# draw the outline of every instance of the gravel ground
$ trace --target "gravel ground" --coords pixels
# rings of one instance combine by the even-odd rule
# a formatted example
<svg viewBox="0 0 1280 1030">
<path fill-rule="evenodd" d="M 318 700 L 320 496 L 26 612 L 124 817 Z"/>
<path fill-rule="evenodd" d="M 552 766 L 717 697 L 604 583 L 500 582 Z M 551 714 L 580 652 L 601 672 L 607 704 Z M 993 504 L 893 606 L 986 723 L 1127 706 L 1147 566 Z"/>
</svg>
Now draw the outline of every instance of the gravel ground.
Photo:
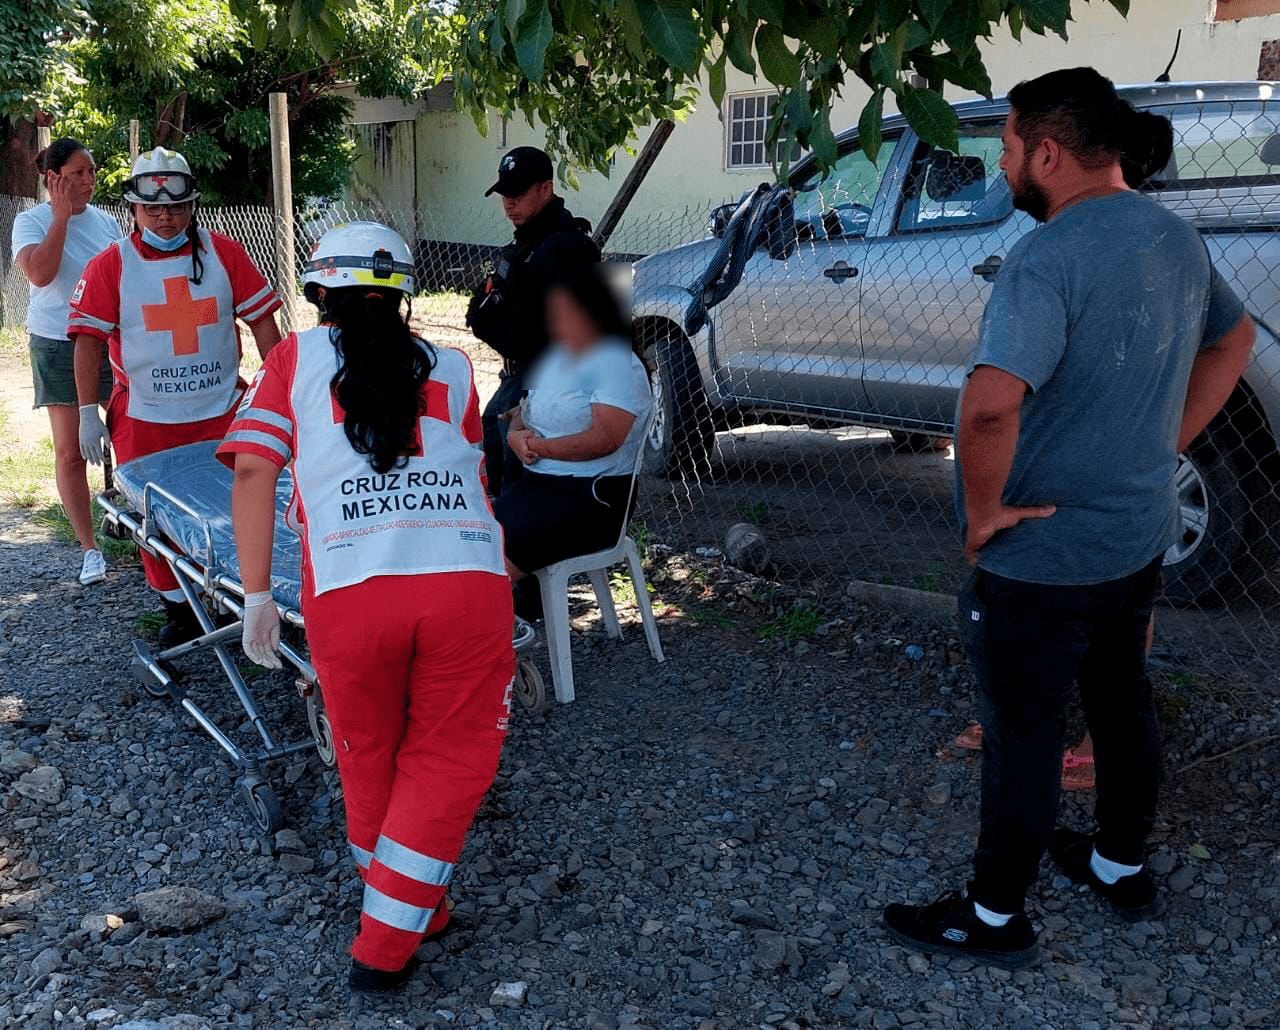
<svg viewBox="0 0 1280 1030">
<path fill-rule="evenodd" d="M 1162 675 L 1169 784 L 1151 858 L 1170 900 L 1165 918 L 1128 927 L 1046 868 L 1031 905 L 1045 950 L 1039 965 L 1013 974 L 960 960 L 929 960 L 890 944 L 878 921 L 885 902 L 924 899 L 963 880 L 976 822 L 978 759 L 949 746 L 972 712 L 972 679 L 950 626 L 920 608 L 871 608 L 851 598 L 817 612 L 794 594 L 705 559 L 656 550 L 654 576 L 668 663 L 653 664 L 634 623 L 621 643 L 607 640 L 588 606 L 579 605 L 575 655 L 579 701 L 539 713 L 517 710 L 498 782 L 480 813 L 453 889 L 459 930 L 423 951 L 424 969 L 401 998 L 372 1002 L 351 998 L 344 984 L 359 884 L 346 853 L 336 777 L 310 754 L 272 768 L 288 827 L 273 839 L 259 839 L 219 751 L 176 707 L 142 693 L 127 669 L 136 616 L 151 606 L 137 568 L 117 569 L 103 588 L 75 586 L 76 554 L 12 511 L 0 519 L 0 1026 L 25 1028 L 446 1027 L 733 1030 L 752 1027 L 1054 1028 L 1280 1027 L 1280 736 L 1273 699 L 1223 689 L 1178 673 Z M 272 723 L 294 737 L 306 734 L 301 704 L 285 676 L 257 680 Z M 187 661 L 187 682 L 231 731 L 244 720 L 206 663 Z M 1064 821 L 1086 827 L 1088 797 L 1065 801 Z"/>
</svg>

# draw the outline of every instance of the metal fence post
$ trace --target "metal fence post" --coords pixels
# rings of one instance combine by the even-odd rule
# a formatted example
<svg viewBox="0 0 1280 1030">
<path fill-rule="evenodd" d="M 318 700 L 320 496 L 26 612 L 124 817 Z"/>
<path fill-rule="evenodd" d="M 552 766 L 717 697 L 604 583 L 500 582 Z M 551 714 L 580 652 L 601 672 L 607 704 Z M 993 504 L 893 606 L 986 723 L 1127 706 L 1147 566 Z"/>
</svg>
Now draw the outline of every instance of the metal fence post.
<svg viewBox="0 0 1280 1030">
<path fill-rule="evenodd" d="M 291 160 L 288 121 L 287 95 L 282 92 L 272 92 L 269 97 L 272 166 L 273 196 L 278 226 L 275 249 L 276 263 L 276 289 L 283 303 L 283 329 L 287 332 L 295 328 L 295 254 L 291 175 Z"/>
<path fill-rule="evenodd" d="M 42 152 L 51 145 L 52 139 L 51 127 L 47 125 L 38 125 L 36 129 L 36 143 L 37 153 Z M 45 178 L 42 174 L 37 177 L 37 184 L 36 199 L 39 204 L 48 200 L 48 195 L 45 183 Z"/>
</svg>

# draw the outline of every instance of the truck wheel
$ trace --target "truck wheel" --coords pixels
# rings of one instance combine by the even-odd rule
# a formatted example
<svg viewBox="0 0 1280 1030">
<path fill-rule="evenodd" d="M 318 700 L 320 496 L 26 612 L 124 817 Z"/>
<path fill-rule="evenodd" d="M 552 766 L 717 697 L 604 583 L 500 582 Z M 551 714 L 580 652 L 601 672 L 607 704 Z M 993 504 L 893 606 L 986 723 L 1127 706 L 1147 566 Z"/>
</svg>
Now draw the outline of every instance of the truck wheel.
<svg viewBox="0 0 1280 1030">
<path fill-rule="evenodd" d="M 1265 564 L 1274 544 L 1268 513 L 1271 491 L 1257 467 L 1257 461 L 1228 428 L 1212 424 L 1181 457 L 1176 476 L 1181 527 L 1179 539 L 1166 551 L 1164 562 L 1166 599 L 1178 606 L 1217 606 L 1238 597 L 1254 580 L 1260 562 Z"/>
<path fill-rule="evenodd" d="M 702 384 L 696 361 L 687 340 L 679 334 L 664 334 L 657 339 L 654 350 L 657 368 L 651 379 L 656 413 L 646 446 L 645 472 L 670 477 L 706 470 L 708 456 L 714 444 L 714 428 L 710 409 Z"/>
</svg>

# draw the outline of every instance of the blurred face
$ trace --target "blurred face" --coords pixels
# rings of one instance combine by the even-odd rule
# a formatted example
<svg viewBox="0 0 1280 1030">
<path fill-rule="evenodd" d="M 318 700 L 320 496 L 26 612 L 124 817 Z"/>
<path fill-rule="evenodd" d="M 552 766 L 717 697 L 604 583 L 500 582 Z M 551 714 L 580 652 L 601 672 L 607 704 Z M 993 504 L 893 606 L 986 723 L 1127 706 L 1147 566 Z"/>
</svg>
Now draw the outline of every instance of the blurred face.
<svg viewBox="0 0 1280 1030">
<path fill-rule="evenodd" d="M 1002 138 L 1003 150 L 999 165 L 1004 172 L 1009 186 L 1015 208 L 1026 212 L 1039 222 L 1047 221 L 1050 205 L 1050 201 L 1041 184 L 1035 180 L 1031 159 L 1032 155 L 1027 152 L 1024 142 L 1016 130 L 1016 112 L 1011 111 L 1007 119 Z"/>
<path fill-rule="evenodd" d="M 547 298 L 547 325 L 550 338 L 560 343 L 572 353 L 582 353 L 593 347 L 600 337 L 600 331 L 587 313 L 567 290 L 559 288 L 551 290 Z"/>
<path fill-rule="evenodd" d="M 135 216 L 140 226 L 150 230 L 165 240 L 171 239 L 187 229 L 192 217 L 193 206 L 191 201 L 183 204 L 165 205 L 134 204 L 133 208 Z"/>
<path fill-rule="evenodd" d="M 52 180 L 57 179 L 69 185 L 75 213 L 81 213 L 90 202 L 96 182 L 96 166 L 92 155 L 83 149 L 73 154 L 59 170 L 47 173 L 46 189 Z"/>
<path fill-rule="evenodd" d="M 525 224 L 543 210 L 552 197 L 554 191 L 553 182 L 547 181 L 532 186 L 522 194 L 514 197 L 501 197 L 504 213 L 514 226 L 519 227 Z"/>
</svg>

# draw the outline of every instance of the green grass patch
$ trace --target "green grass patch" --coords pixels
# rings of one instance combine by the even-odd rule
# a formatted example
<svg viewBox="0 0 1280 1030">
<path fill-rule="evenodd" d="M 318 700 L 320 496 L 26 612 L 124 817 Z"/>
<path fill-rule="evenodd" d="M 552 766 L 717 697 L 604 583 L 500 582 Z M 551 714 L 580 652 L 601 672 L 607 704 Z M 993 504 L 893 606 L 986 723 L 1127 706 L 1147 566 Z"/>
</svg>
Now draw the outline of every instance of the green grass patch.
<svg viewBox="0 0 1280 1030">
<path fill-rule="evenodd" d="M 793 608 L 780 617 L 767 624 L 761 632 L 760 639 L 766 642 L 780 641 L 791 647 L 801 639 L 811 636 L 822 622 L 818 609 L 810 605 L 804 604 Z"/>
<path fill-rule="evenodd" d="M 139 615 L 135 621 L 134 626 L 136 633 L 144 638 L 155 639 L 166 620 L 166 613 L 162 610 L 152 610 Z"/>
<path fill-rule="evenodd" d="M 740 502 L 734 508 L 735 512 L 746 522 L 756 525 L 761 525 L 768 516 L 768 505 L 762 501 Z"/>
<path fill-rule="evenodd" d="M 55 472 L 55 461 L 52 440 L 46 436 L 33 448 L 19 450 L 6 447 L 0 453 L 0 502 L 21 508 L 33 509 L 57 497 L 54 486 Z"/>
<path fill-rule="evenodd" d="M 29 340 L 27 332 L 20 328 L 0 329 L 0 359 L 20 361 L 23 367 L 30 367 Z"/>
<path fill-rule="evenodd" d="M 100 530 L 101 522 L 104 512 L 95 500 L 90 507 L 95 531 L 95 539 L 99 548 L 111 565 L 136 565 L 140 562 L 136 545 L 131 540 L 121 540 L 103 535 Z M 32 512 L 33 521 L 49 529 L 57 541 L 72 544 L 77 543 L 76 535 L 60 504 L 49 504 Z"/>
</svg>

